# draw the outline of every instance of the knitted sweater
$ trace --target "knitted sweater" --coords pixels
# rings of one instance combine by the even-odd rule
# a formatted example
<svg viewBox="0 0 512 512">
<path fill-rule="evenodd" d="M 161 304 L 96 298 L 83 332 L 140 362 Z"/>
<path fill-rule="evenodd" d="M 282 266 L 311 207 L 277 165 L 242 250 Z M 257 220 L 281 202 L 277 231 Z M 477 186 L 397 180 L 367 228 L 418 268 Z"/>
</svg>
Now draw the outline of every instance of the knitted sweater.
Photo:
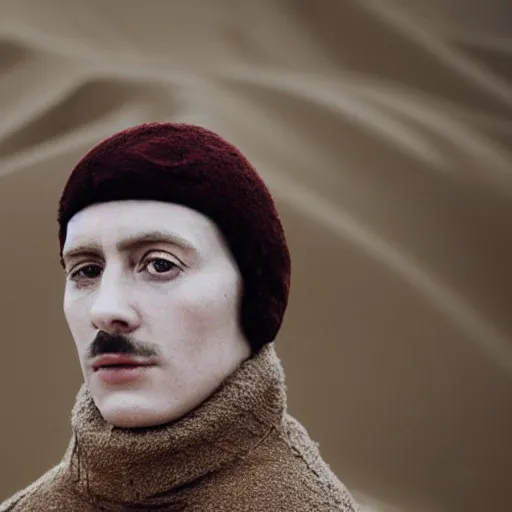
<svg viewBox="0 0 512 512">
<path fill-rule="evenodd" d="M 355 512 L 357 508 L 350 494 L 321 459 L 316 444 L 311 441 L 303 427 L 286 413 L 286 399 L 283 370 L 273 347 L 269 345 L 245 363 L 203 404 L 176 422 L 158 427 L 134 429 L 115 428 L 103 419 L 84 384 L 79 391 L 72 413 L 72 439 L 61 462 L 35 482 L 0 505 L 0 512 L 98 512 L 146 511 L 229 512 Z"/>
</svg>

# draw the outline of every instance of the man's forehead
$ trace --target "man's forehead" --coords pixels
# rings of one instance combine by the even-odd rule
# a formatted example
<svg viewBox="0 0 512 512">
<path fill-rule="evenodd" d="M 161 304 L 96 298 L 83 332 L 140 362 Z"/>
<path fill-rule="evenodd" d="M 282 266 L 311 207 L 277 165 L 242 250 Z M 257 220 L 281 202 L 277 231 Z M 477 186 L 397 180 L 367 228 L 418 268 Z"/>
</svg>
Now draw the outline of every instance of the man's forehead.
<svg viewBox="0 0 512 512">
<path fill-rule="evenodd" d="M 111 246 L 121 250 L 127 250 L 131 246 L 153 243 L 167 243 L 178 246 L 185 250 L 196 251 L 200 240 L 205 237 L 199 225 L 185 215 L 174 216 L 168 219 L 162 218 L 157 215 L 131 215 L 126 211 L 116 211 L 117 215 L 111 215 L 112 211 L 98 209 L 79 212 L 68 223 L 66 240 L 63 249 L 63 257 L 69 256 L 80 251 L 93 250 L 98 251 L 107 246 Z"/>
<path fill-rule="evenodd" d="M 155 229 L 133 229 L 129 231 L 121 231 L 114 229 L 108 234 L 104 227 L 102 233 L 97 231 L 90 233 L 76 233 L 70 232 L 65 244 L 63 253 L 65 254 L 78 249 L 93 248 L 99 248 L 106 245 L 114 245 L 120 250 L 127 249 L 132 246 L 159 242 L 182 246 L 184 248 L 194 248 L 194 244 L 186 238 L 176 233 L 169 230 Z"/>
</svg>

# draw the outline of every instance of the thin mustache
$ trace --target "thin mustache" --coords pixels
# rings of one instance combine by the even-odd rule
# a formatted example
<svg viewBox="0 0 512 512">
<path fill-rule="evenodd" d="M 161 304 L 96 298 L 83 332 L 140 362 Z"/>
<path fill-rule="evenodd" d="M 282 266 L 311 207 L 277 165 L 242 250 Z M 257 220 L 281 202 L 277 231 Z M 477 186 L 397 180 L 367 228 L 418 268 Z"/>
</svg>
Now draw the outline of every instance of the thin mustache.
<svg viewBox="0 0 512 512">
<path fill-rule="evenodd" d="M 136 342 L 128 336 L 120 334 L 110 334 L 100 331 L 91 344 L 88 355 L 91 359 L 100 355 L 111 353 L 121 353 L 129 355 L 147 357 L 153 357 L 157 355 L 154 348 L 144 343 Z"/>
</svg>

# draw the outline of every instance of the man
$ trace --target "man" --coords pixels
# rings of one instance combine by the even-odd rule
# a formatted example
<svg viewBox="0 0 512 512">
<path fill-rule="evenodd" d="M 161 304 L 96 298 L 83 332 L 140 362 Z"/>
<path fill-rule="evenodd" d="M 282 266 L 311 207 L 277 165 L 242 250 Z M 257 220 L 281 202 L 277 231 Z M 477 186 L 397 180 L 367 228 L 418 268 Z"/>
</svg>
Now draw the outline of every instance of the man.
<svg viewBox="0 0 512 512">
<path fill-rule="evenodd" d="M 287 414 L 283 371 L 273 346 L 287 305 L 290 280 L 290 258 L 284 234 L 272 197 L 252 166 L 237 149 L 217 135 L 197 126 L 167 123 L 150 123 L 123 131 L 98 144 L 74 167 L 61 197 L 58 217 L 61 262 L 66 276 L 64 312 L 78 352 L 84 380 L 72 412 L 73 437 L 60 464 L 0 506 L 0 511 L 188 511 L 192 512 L 285 511 L 296 512 L 357 510 L 349 493 L 328 468 L 302 426 Z"/>
</svg>

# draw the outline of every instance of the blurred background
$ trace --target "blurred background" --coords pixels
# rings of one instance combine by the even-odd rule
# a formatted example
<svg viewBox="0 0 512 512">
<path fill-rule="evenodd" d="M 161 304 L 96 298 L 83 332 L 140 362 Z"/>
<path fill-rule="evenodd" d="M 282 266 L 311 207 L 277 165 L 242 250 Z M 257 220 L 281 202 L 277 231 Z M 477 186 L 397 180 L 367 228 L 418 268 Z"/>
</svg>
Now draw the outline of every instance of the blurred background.
<svg viewBox="0 0 512 512">
<path fill-rule="evenodd" d="M 290 410 L 319 442 L 324 458 L 368 512 L 496 512 L 512 510 L 512 317 L 512 228 L 512 18 L 507 0 L 145 0 L 0 0 L 0 310 L 2 341 L 0 456 L 0 501 L 31 482 L 61 459 L 70 436 L 69 413 L 82 378 L 74 346 L 62 313 L 63 278 L 58 261 L 56 211 L 58 198 L 71 167 L 94 143 L 118 130 L 147 121 L 175 120 L 203 124 L 232 141 L 252 160 L 276 197 L 292 249 L 294 274 L 290 307 L 277 346 L 287 374 Z"/>
</svg>

